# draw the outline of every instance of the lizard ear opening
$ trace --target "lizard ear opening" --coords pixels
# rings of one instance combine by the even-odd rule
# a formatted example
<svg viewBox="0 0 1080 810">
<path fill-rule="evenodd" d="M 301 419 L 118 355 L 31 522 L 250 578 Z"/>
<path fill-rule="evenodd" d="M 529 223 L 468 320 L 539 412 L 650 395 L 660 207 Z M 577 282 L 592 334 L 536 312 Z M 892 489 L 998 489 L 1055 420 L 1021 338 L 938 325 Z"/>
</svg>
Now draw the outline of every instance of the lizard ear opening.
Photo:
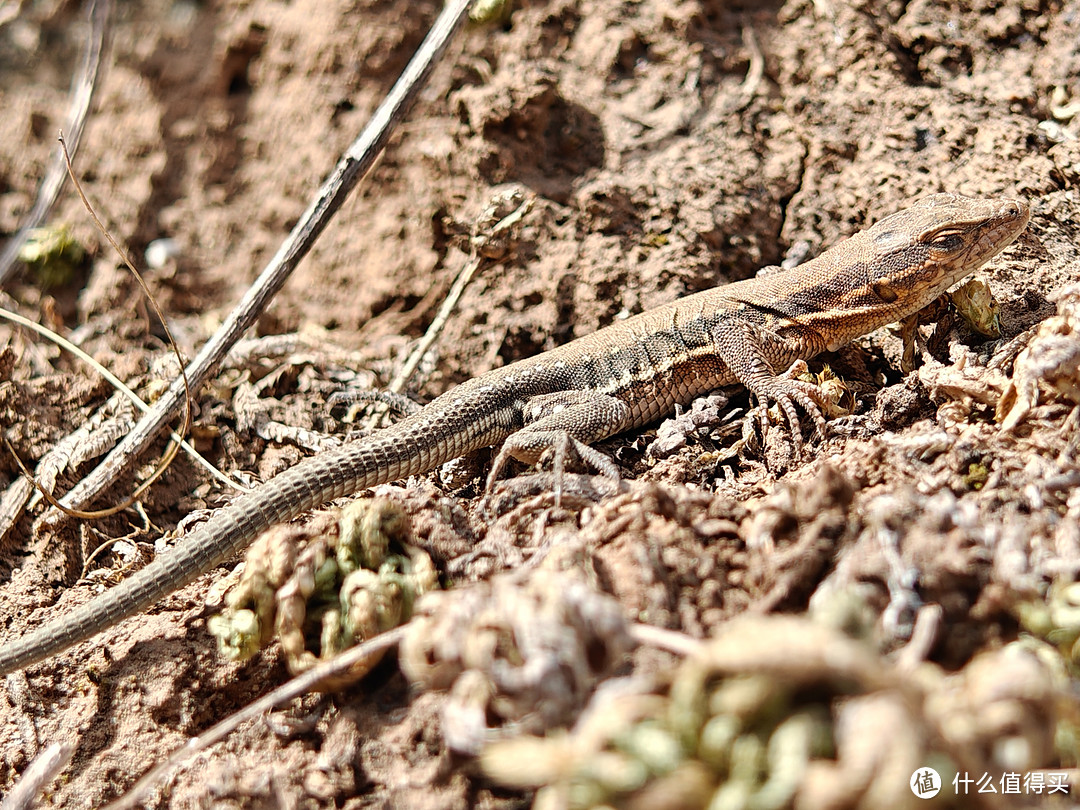
<svg viewBox="0 0 1080 810">
<path fill-rule="evenodd" d="M 898 294 L 887 282 L 881 281 L 875 281 L 870 285 L 873 292 L 885 303 L 894 303 L 899 298 Z"/>
</svg>

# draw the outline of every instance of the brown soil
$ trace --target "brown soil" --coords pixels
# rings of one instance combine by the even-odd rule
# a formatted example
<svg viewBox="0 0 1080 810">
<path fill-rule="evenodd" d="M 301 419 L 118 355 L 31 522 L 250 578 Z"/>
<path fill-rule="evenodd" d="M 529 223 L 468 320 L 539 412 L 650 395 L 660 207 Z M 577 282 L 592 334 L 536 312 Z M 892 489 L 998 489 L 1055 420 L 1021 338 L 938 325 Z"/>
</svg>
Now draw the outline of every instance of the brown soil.
<svg viewBox="0 0 1080 810">
<path fill-rule="evenodd" d="M 512 257 L 484 270 L 467 289 L 412 394 L 427 400 L 458 382 L 689 292 L 753 275 L 759 267 L 813 255 L 913 198 L 938 191 L 1026 197 L 1034 210 L 1028 233 L 983 272 L 1001 306 L 1002 340 L 990 342 L 958 324 L 911 376 L 899 372 L 900 338 L 885 330 L 859 343 L 873 380 L 851 416 L 801 458 L 775 430 L 762 449 L 731 450 L 741 431 L 699 437 L 662 462 L 645 454 L 650 431 L 605 442 L 632 488 L 595 506 L 576 496 L 558 509 L 549 498 L 528 514 L 480 510 L 476 477 L 459 489 L 434 477 L 385 489 L 404 502 L 439 567 L 459 587 L 513 568 L 540 548 L 584 536 L 599 587 L 619 599 L 629 618 L 703 637 L 744 611 L 805 613 L 813 593 L 855 582 L 878 616 L 876 642 L 884 656 L 906 645 L 912 616 L 897 621 L 896 565 L 917 573 L 906 610 L 940 604 L 945 618 L 926 656 L 950 671 L 1018 637 L 1015 602 L 1079 571 L 1078 420 L 1069 400 L 1046 398 L 1022 428 L 1006 433 L 994 422 L 994 400 L 934 374 L 1016 357 L 1008 343 L 1054 313 L 1053 293 L 1080 277 L 1080 1 L 1022 0 L 719 3 L 708 0 L 528 0 L 501 26 L 468 30 L 381 161 L 258 323 L 259 335 L 312 334 L 317 348 L 224 372 L 198 397 L 197 444 L 220 467 L 268 477 L 303 455 L 294 444 L 264 442 L 237 418 L 232 397 L 241 382 L 260 380 L 271 419 L 327 432 L 346 429 L 321 403 L 343 383 L 383 386 L 431 320 L 465 257 L 461 242 L 497 185 L 516 182 L 537 196 Z M 134 257 L 161 236 L 177 240 L 179 256 L 145 275 L 186 354 L 193 355 L 265 264 L 422 39 L 438 7 L 428 0 L 169 3 L 117 4 L 112 50 L 76 164 L 89 194 Z M 207 594 L 225 568 L 165 599 L 151 611 L 28 671 L 28 685 L 0 690 L 0 793 L 12 787 L 41 746 L 60 740 L 78 745 L 71 766 L 47 791 L 51 807 L 91 808 L 123 793 L 154 761 L 288 677 L 274 648 L 241 665 L 222 660 L 205 628 Z M 250 723 L 180 773 L 152 807 L 525 807 L 531 794 L 497 787 L 443 747 L 439 692 L 415 693 L 389 660 L 359 686 L 328 698 L 310 697 L 269 723 Z M 183 457 L 141 505 L 113 518 L 47 530 L 25 515 L 0 547 L 0 635 L 8 639 L 93 596 L 126 565 L 121 552 L 88 557 L 106 538 L 127 537 L 148 557 L 156 540 L 193 510 L 221 504 L 225 495 Z M 68 84 L 85 30 L 76 3 L 36 3 L 0 33 L 0 234 L 11 234 L 29 207 L 65 116 Z M 56 210 L 93 257 L 73 281 L 45 292 L 26 271 L 7 286 L 8 306 L 69 333 L 120 377 L 144 387 L 172 372 L 144 302 L 70 193 Z M 81 424 L 112 393 L 87 369 L 34 336 L 0 326 L 0 420 L 17 452 L 32 461 Z M 672 662 L 639 651 L 632 666 L 649 672 Z M 16 480 L 17 467 L 2 455 L 0 484 Z M 750 407 L 746 394 L 734 393 L 729 409 Z M 89 466 L 64 474 L 64 490 Z M 1038 767 L 1069 765 L 1056 753 Z"/>
</svg>

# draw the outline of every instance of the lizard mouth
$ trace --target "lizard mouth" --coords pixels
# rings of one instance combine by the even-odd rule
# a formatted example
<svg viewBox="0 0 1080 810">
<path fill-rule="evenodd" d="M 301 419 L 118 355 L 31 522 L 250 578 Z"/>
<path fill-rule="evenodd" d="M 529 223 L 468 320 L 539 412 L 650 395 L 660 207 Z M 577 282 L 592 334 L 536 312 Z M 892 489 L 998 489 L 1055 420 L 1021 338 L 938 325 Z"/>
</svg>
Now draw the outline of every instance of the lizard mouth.
<svg viewBox="0 0 1080 810">
<path fill-rule="evenodd" d="M 979 227 L 980 234 L 967 251 L 964 264 L 968 271 L 975 269 L 996 255 L 1017 239 L 1026 227 L 1030 219 L 1030 207 L 1027 202 L 1019 200 L 1004 200 L 999 203 L 999 209 Z"/>
</svg>

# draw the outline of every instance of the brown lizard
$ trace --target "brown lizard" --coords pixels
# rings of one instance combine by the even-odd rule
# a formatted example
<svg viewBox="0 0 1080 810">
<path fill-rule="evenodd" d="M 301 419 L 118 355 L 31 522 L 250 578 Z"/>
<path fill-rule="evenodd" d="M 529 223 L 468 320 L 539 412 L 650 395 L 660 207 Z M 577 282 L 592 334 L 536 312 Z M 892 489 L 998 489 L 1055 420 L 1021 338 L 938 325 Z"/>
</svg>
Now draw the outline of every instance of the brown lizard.
<svg viewBox="0 0 1080 810">
<path fill-rule="evenodd" d="M 609 477 L 619 477 L 614 462 L 589 444 L 659 419 L 675 407 L 720 387 L 741 383 L 760 400 L 778 402 L 796 440 L 801 432 L 797 406 L 811 416 L 819 432 L 825 432 L 821 389 L 794 378 L 807 359 L 914 314 L 1014 241 L 1029 221 L 1029 208 L 1023 201 L 971 199 L 952 194 L 936 194 L 882 220 L 801 266 L 694 294 L 612 325 L 535 357 L 488 372 L 445 393 L 414 414 L 373 435 L 307 459 L 216 512 L 179 545 L 88 604 L 0 647 L 0 675 L 18 670 L 61 651 L 139 611 L 246 547 L 261 531 L 326 502 L 369 487 L 429 471 L 450 460 L 486 446 L 502 444 L 488 479 L 488 488 L 511 458 L 532 464 L 551 450 L 557 479 L 568 452 Z"/>
</svg>

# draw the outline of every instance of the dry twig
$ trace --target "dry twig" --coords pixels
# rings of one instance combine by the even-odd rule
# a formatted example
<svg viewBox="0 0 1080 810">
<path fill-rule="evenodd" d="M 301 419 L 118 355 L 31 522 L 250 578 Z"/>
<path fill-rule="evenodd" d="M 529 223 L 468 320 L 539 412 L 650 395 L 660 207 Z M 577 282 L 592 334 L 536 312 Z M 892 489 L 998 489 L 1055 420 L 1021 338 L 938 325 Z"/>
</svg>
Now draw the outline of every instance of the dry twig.
<svg viewBox="0 0 1080 810">
<path fill-rule="evenodd" d="M 220 363 L 227 352 L 251 325 L 309 250 L 358 182 L 366 175 L 384 149 L 394 129 L 403 119 L 464 19 L 470 0 L 451 0 L 437 19 L 428 35 L 387 97 L 377 109 L 366 127 L 345 153 L 283 244 L 231 314 L 188 367 L 187 376 L 190 386 L 197 390 Z M 77 507 L 86 504 L 114 481 L 156 436 L 172 416 L 184 398 L 184 384 L 178 379 L 105 460 L 63 499 L 64 506 Z"/>
<path fill-rule="evenodd" d="M 112 0 L 89 0 L 90 37 L 80 70 L 72 84 L 70 112 L 67 129 L 70 152 L 74 156 L 77 151 L 95 89 L 100 75 L 101 58 L 104 53 L 110 19 Z M 62 156 L 54 156 L 40 187 L 35 203 L 17 232 L 8 240 L 0 254 L 0 285 L 6 280 L 29 233 L 40 225 L 49 214 L 63 186 L 66 175 L 66 164 Z"/>
<path fill-rule="evenodd" d="M 141 799 L 155 784 L 194 755 L 225 738 L 246 721 L 251 720 L 285 702 L 314 690 L 327 679 L 339 677 L 359 664 L 396 646 L 404 635 L 408 625 L 402 625 L 344 652 L 328 662 L 318 665 L 232 715 L 197 737 L 191 739 L 187 744 L 150 770 L 120 799 L 107 806 L 104 810 L 124 810 L 138 806 Z"/>
<path fill-rule="evenodd" d="M 53 744 L 40 753 L 25 771 L 16 786 L 0 805 L 0 810 L 27 810 L 34 806 L 41 789 L 55 778 L 69 763 L 74 752 L 74 746 L 63 744 Z"/>
</svg>

